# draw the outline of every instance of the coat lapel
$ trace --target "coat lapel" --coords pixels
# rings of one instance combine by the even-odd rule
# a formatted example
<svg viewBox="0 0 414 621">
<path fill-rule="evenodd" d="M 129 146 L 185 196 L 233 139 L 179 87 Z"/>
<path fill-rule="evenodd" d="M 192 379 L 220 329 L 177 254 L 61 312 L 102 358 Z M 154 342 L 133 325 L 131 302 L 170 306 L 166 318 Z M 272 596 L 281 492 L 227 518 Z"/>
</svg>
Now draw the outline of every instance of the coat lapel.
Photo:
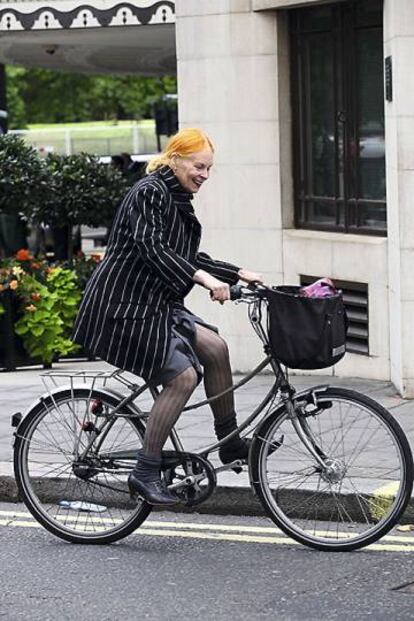
<svg viewBox="0 0 414 621">
<path fill-rule="evenodd" d="M 179 211 L 182 216 L 189 221 L 194 228 L 201 234 L 201 226 L 195 214 L 191 201 L 193 197 L 193 194 L 186 191 L 181 185 L 171 169 L 167 166 L 163 166 L 157 171 L 171 194 L 173 204 Z"/>
<path fill-rule="evenodd" d="M 179 211 L 182 216 L 183 217 L 190 222 L 193 227 L 201 234 L 201 225 L 196 216 L 190 201 L 183 201 L 183 196 L 177 193 L 172 193 L 173 204 Z"/>
</svg>

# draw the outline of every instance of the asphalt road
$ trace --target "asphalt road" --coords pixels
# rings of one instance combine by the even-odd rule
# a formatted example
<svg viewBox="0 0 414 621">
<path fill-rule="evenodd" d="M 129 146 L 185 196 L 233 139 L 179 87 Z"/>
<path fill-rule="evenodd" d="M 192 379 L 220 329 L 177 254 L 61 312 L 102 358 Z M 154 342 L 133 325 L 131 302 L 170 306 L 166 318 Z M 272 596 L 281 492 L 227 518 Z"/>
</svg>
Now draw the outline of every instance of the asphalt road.
<svg viewBox="0 0 414 621">
<path fill-rule="evenodd" d="M 10 620 L 107 621 L 146 619 L 163 621 L 182 620 L 235 620 L 276 619 L 281 621 L 346 620 L 402 621 L 414 618 L 414 589 L 408 585 L 414 582 L 414 532 L 394 531 L 378 545 L 353 553 L 326 553 L 314 551 L 292 542 L 274 531 L 271 523 L 263 518 L 225 517 L 165 512 L 152 514 L 143 527 L 124 541 L 108 546 L 76 546 L 60 541 L 37 525 L 22 505 L 0 504 L 0 556 L 1 564 L 0 619 Z"/>
</svg>

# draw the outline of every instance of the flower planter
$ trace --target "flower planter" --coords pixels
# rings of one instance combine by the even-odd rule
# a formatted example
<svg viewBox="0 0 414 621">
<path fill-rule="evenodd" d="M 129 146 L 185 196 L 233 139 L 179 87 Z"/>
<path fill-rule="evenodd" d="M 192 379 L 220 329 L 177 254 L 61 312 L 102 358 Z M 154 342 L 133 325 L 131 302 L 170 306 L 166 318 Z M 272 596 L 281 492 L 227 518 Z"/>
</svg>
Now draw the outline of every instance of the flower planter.
<svg viewBox="0 0 414 621">
<path fill-rule="evenodd" d="M 68 360 L 94 360 L 95 358 L 80 348 L 75 348 L 70 336 L 85 284 L 96 267 L 95 258 L 86 259 L 83 254 L 75 257 L 71 268 L 65 263 L 55 263 L 51 264 L 41 257 L 35 257 L 26 249 L 20 249 L 14 257 L 0 260 L 0 370 L 13 370 L 19 367 L 37 365 L 50 368 L 52 362 Z"/>
<path fill-rule="evenodd" d="M 74 360 L 85 361 L 93 361 L 97 360 L 97 358 L 91 355 L 81 348 L 79 349 L 81 350 L 64 355 L 58 356 L 57 360 L 60 361 Z"/>
<path fill-rule="evenodd" d="M 0 370 L 11 371 L 16 370 L 16 368 L 29 366 L 40 365 L 44 368 L 51 368 L 51 365 L 43 362 L 41 360 L 30 357 L 25 350 L 21 339 L 14 331 L 13 325 L 17 319 L 17 303 L 9 291 L 5 291 L 2 296 L 2 300 L 5 311 L 0 317 Z"/>
<path fill-rule="evenodd" d="M 25 225 L 18 215 L 5 213 L 0 213 L 0 245 L 3 255 L 9 257 L 16 253 L 21 248 L 27 247 L 26 232 Z"/>
</svg>

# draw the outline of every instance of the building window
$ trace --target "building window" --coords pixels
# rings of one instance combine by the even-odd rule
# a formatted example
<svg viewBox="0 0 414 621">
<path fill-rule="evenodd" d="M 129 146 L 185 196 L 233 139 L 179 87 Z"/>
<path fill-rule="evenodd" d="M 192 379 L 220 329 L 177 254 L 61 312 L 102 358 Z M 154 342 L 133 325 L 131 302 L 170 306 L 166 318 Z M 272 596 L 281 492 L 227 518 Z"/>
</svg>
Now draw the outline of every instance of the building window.
<svg viewBox="0 0 414 621">
<path fill-rule="evenodd" d="M 292 10 L 290 14 L 292 61 L 292 90 L 294 118 L 295 224 L 298 228 L 339 231 L 350 233 L 386 235 L 386 210 L 384 110 L 382 0 L 363 0 Z"/>
</svg>

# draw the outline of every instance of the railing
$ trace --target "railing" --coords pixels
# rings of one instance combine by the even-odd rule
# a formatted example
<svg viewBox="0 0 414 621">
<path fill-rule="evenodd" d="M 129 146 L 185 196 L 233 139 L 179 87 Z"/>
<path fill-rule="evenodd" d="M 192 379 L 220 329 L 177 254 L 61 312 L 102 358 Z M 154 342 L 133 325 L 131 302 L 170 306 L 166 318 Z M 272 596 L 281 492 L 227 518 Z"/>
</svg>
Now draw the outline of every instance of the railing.
<svg viewBox="0 0 414 621">
<path fill-rule="evenodd" d="M 69 155 L 82 152 L 91 153 L 101 156 L 115 155 L 124 152 L 135 154 L 148 154 L 157 152 L 157 143 L 154 124 L 142 125 L 137 124 L 129 125 L 120 124 L 115 126 L 103 126 L 52 128 L 25 130 L 13 130 L 9 132 L 23 137 L 25 141 L 41 153 L 46 154 L 50 152 Z"/>
</svg>

